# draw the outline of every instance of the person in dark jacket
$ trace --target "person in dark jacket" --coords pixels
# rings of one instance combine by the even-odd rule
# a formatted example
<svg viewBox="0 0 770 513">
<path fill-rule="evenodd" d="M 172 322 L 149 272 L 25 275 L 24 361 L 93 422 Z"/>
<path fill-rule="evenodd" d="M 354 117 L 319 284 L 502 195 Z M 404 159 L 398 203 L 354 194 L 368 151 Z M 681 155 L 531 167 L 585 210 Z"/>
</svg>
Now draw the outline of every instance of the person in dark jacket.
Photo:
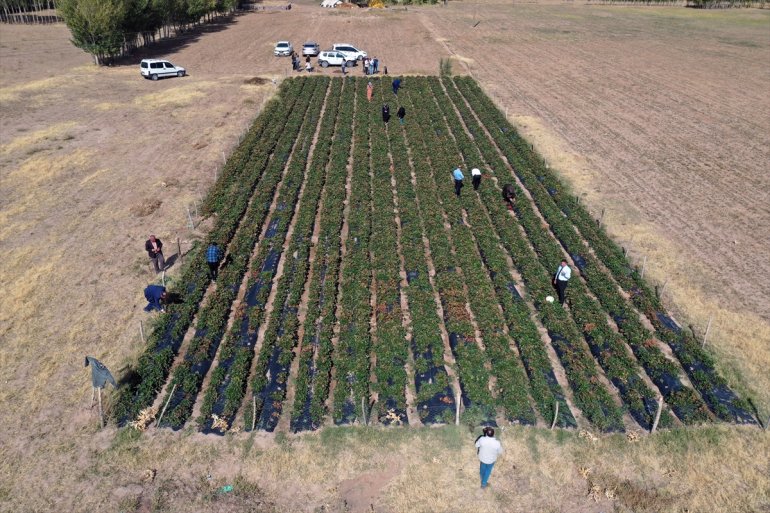
<svg viewBox="0 0 770 513">
<path fill-rule="evenodd" d="M 388 104 L 384 104 L 382 108 L 382 118 L 384 123 L 388 123 L 390 118 L 389 106 Z"/>
<path fill-rule="evenodd" d="M 481 183 L 482 175 L 481 171 L 477 168 L 473 168 L 471 171 L 472 181 L 472 183 L 474 190 L 478 190 Z"/>
<path fill-rule="evenodd" d="M 145 249 L 148 253 L 148 255 L 152 262 L 156 273 L 159 273 L 165 269 L 165 262 L 162 250 L 163 245 L 160 239 L 157 239 L 154 235 L 150 235 L 145 244 Z"/>
<path fill-rule="evenodd" d="M 400 78 L 395 78 L 392 83 L 392 87 L 394 94 L 398 95 L 398 91 L 401 85 L 401 81 Z"/>
<path fill-rule="evenodd" d="M 513 211 L 514 189 L 512 184 L 507 184 L 503 186 L 502 194 L 504 201 L 508 204 L 508 208 Z"/>
<path fill-rule="evenodd" d="M 144 294 L 148 304 L 144 309 L 147 313 L 154 310 L 160 310 L 161 312 L 165 312 L 165 308 L 163 304 L 166 300 L 168 296 L 167 293 L 166 288 L 160 285 L 150 285 L 144 289 Z"/>
<path fill-rule="evenodd" d="M 406 112 L 404 107 L 402 106 L 398 109 L 397 113 L 397 117 L 399 118 L 400 125 L 404 123 L 404 119 Z"/>
</svg>

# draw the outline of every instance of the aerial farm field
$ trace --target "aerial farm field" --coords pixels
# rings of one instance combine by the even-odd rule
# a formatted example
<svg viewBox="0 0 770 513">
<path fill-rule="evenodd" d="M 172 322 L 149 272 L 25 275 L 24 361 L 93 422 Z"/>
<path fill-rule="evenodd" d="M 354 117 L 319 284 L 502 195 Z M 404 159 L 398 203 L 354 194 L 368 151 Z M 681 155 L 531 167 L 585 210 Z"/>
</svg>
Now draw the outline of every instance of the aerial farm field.
<svg viewBox="0 0 770 513">
<path fill-rule="evenodd" d="M 767 279 L 768 201 L 768 72 L 770 15 L 758 9 L 712 13 L 666 8 L 452 3 L 403 11 L 324 11 L 305 3 L 289 11 L 252 13 L 204 27 L 156 50 L 189 70 L 190 77 L 152 82 L 139 78 L 136 62 L 152 48 L 109 69 L 90 66 L 88 56 L 69 46 L 64 26 L 0 26 L 2 203 L 1 389 L 0 511 L 762 511 L 770 507 L 767 420 L 770 396 Z M 358 67 L 349 78 L 330 68 L 312 76 L 289 72 L 285 60 L 270 55 L 274 40 L 356 41 L 388 66 L 390 75 L 371 78 L 373 98 Z M 158 235 L 172 264 L 163 280 L 181 299 L 159 315 L 143 313 L 142 287 L 162 279 L 150 271 L 142 244 L 150 232 Z M 473 439 L 492 423 L 507 451 L 494 470 L 491 490 L 479 490 Z M 120 385 L 104 391 L 105 429 L 92 406 L 86 353 L 108 364 Z M 574 270 L 565 307 L 547 300 L 556 266 L 564 257 Z M 204 251 L 211 241 L 225 249 L 225 260 L 216 282 L 207 277 Z M 450 172 L 459 165 L 467 175 L 461 195 L 455 196 Z M 512 209 L 500 197 L 505 183 L 516 189 Z M 452 61 L 454 76 L 438 75 L 440 57 Z M 473 166 L 484 172 L 478 192 L 469 183 Z M 703 316 L 713 318 L 707 345 Z M 398 95 L 390 87 L 395 75 L 403 80 Z M 669 83 L 692 80 L 676 94 Z M 401 105 L 407 110 L 403 125 L 394 115 Z M 382 120 L 382 104 L 390 106 L 390 122 Z"/>
</svg>

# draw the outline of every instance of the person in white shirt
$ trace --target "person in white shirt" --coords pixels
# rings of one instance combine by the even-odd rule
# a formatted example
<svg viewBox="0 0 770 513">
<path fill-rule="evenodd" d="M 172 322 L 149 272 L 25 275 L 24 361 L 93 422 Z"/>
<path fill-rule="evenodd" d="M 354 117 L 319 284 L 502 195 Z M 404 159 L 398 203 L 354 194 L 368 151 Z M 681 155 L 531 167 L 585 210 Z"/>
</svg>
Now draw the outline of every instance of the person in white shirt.
<svg viewBox="0 0 770 513">
<path fill-rule="evenodd" d="M 566 260 L 562 260 L 553 280 L 554 287 L 556 286 L 559 298 L 560 304 L 564 305 L 567 285 L 569 280 L 571 277 L 571 269 L 568 265 Z"/>
<path fill-rule="evenodd" d="M 472 179 L 472 184 L 474 188 L 474 190 L 478 190 L 479 187 L 481 182 L 482 175 L 481 171 L 477 168 L 473 168 L 471 171 Z"/>
<path fill-rule="evenodd" d="M 494 429 L 490 427 L 485 427 L 483 431 L 483 435 L 478 438 L 475 444 L 480 462 L 480 468 L 481 488 L 486 488 L 494 465 L 497 459 L 503 452 L 501 444 L 494 436 Z"/>
</svg>

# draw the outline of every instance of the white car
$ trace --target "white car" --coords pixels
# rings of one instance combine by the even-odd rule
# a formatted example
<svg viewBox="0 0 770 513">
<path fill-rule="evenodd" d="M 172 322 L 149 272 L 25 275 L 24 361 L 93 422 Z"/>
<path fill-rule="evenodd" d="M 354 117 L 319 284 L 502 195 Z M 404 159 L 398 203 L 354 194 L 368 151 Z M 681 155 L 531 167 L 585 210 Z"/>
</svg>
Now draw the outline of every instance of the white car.
<svg viewBox="0 0 770 513">
<path fill-rule="evenodd" d="M 159 59 L 143 59 L 140 63 L 140 72 L 143 77 L 154 80 L 164 77 L 173 76 L 183 77 L 187 74 L 185 68 L 174 65 L 168 61 Z"/>
<path fill-rule="evenodd" d="M 274 50 L 274 56 L 290 56 L 293 52 L 293 48 L 292 44 L 288 41 L 280 41 L 276 43 Z"/>
<path fill-rule="evenodd" d="M 303 44 L 302 53 L 303 56 L 317 56 L 320 51 L 320 47 L 318 43 L 313 41 L 309 41 Z"/>
<path fill-rule="evenodd" d="M 332 50 L 343 53 L 348 61 L 357 61 L 367 57 L 367 53 L 364 51 L 358 49 L 352 45 L 347 43 L 337 43 L 332 46 Z"/>
<path fill-rule="evenodd" d="M 325 68 L 329 66 L 348 66 L 348 60 L 343 53 L 334 51 L 324 51 L 319 54 L 318 58 L 318 62 L 319 66 Z"/>
</svg>

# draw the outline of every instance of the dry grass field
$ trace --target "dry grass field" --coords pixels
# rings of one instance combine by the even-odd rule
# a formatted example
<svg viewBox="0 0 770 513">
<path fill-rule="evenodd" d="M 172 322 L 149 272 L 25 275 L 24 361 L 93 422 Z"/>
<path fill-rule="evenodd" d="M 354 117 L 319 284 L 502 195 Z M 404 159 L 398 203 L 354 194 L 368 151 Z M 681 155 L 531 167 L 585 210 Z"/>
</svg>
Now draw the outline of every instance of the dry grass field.
<svg viewBox="0 0 770 513">
<path fill-rule="evenodd" d="M 574 433 L 511 427 L 500 434 L 507 452 L 494 471 L 492 490 L 478 491 L 473 434 L 467 427 L 431 429 L 341 428 L 297 436 L 282 433 L 207 437 L 193 432 L 100 430 L 90 400 L 89 370 L 82 368 L 85 353 L 101 359 L 117 374 L 140 354 L 139 321 L 146 321 L 141 290 L 153 278 L 141 245 L 150 232 L 167 242 L 167 258 L 176 252 L 170 243 L 178 237 L 187 246 L 207 228 L 206 221 L 190 231 L 185 207 L 201 200 L 226 155 L 275 89 L 271 80 L 261 86 L 246 83 L 255 76 L 279 80 L 288 74 L 287 60 L 272 57 L 273 41 L 316 39 L 324 46 L 342 40 L 359 43 L 397 74 L 436 74 L 439 58 L 453 55 L 456 73 L 471 73 L 597 215 L 605 208 L 605 225 L 640 264 L 646 254 L 648 277 L 665 286 L 668 305 L 701 335 L 710 315 L 714 315 L 709 340 L 729 381 L 738 390 L 754 397 L 765 418 L 770 412 L 770 263 L 766 258 L 770 236 L 770 12 L 759 10 L 704 12 L 681 9 L 460 2 L 393 12 L 329 11 L 304 2 L 287 12 L 251 13 L 211 26 L 107 68 L 94 68 L 88 56 L 70 45 L 64 26 L 0 26 L 0 284 L 0 511 L 746 511 L 770 511 L 770 436 L 758 429 L 721 425 L 665 432 L 633 442 L 618 434 L 590 442 Z M 152 82 L 139 78 L 137 60 L 161 54 L 188 69 L 190 77 Z M 232 493 L 216 493 L 225 484 L 235 485 Z"/>
</svg>

